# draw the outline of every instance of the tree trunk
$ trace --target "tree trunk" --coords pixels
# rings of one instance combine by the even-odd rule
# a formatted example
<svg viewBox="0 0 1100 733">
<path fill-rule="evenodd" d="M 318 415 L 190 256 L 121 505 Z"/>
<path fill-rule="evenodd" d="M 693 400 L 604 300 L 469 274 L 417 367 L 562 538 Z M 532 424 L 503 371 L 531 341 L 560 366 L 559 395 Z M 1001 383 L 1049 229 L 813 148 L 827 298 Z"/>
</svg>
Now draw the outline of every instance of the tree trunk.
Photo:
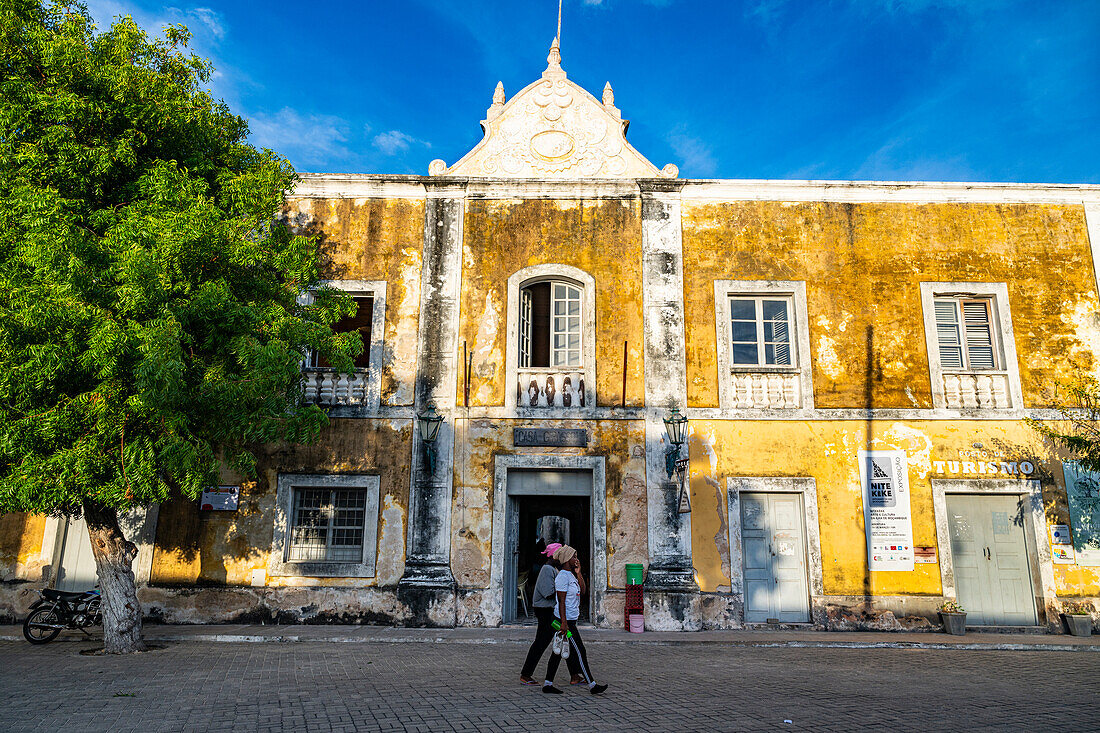
<svg viewBox="0 0 1100 733">
<path fill-rule="evenodd" d="M 137 554 L 136 545 L 125 538 L 119 525 L 116 510 L 86 500 L 83 505 L 86 522 L 96 563 L 102 598 L 102 610 L 105 654 L 125 654 L 146 650 L 142 637 L 142 617 L 140 604 L 137 598 L 135 580 L 132 563 Z"/>
</svg>

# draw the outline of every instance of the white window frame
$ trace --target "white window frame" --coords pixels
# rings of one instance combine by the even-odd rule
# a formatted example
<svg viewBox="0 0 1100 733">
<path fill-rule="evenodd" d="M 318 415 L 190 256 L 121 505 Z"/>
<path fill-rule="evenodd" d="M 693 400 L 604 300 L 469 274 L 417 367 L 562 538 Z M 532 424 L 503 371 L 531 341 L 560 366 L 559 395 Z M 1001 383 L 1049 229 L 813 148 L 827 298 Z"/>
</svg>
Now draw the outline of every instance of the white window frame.
<svg viewBox="0 0 1100 733">
<path fill-rule="evenodd" d="M 940 321 L 935 310 L 936 304 L 949 303 L 953 305 L 955 318 L 954 324 L 958 330 L 961 367 L 950 369 L 964 373 L 982 371 L 1003 371 L 1003 356 L 1001 352 L 995 319 L 996 305 L 991 298 L 966 295 L 954 295 L 948 296 L 938 295 L 933 298 L 934 316 L 937 328 L 937 349 L 942 363 L 943 357 L 938 338 Z M 990 332 L 990 343 L 993 365 L 987 368 L 980 368 L 971 366 L 971 358 L 964 305 L 975 303 L 982 304 L 988 317 L 987 321 Z"/>
<path fill-rule="evenodd" d="M 714 280 L 714 297 L 720 408 L 724 410 L 732 409 L 731 376 L 734 372 L 798 374 L 799 380 L 801 411 L 813 410 L 814 404 L 806 285 L 805 281 L 788 281 L 760 280 L 754 281 Z M 733 365 L 732 360 L 732 330 L 730 300 L 737 297 L 787 299 L 792 365 Z M 763 347 L 760 341 L 761 355 Z"/>
<path fill-rule="evenodd" d="M 379 410 L 381 395 L 381 381 L 384 352 L 385 309 L 387 281 L 349 280 L 322 280 L 317 284 L 322 287 L 330 287 L 344 292 L 352 296 L 369 296 L 373 299 L 371 329 L 371 342 L 363 345 L 369 354 L 369 363 L 365 370 L 367 374 L 367 398 L 361 409 L 373 412 Z M 301 301 L 307 303 L 312 302 L 313 292 L 302 294 Z M 310 354 L 303 363 L 303 369 L 318 369 L 307 365 L 313 359 Z M 356 371 L 365 371 L 360 366 Z M 335 409 L 349 409 L 345 407 Z"/>
<path fill-rule="evenodd" d="M 920 282 L 920 292 L 931 384 L 931 391 L 934 409 L 949 410 L 944 389 L 944 374 L 1003 374 L 1007 376 L 1010 407 L 1003 412 L 1017 412 L 1023 408 L 1022 388 L 1006 283 L 944 282 Z M 989 303 L 993 338 L 994 358 L 1000 368 L 992 370 L 948 369 L 943 367 L 940 356 L 935 308 L 935 299 L 951 297 L 985 301 Z M 965 333 L 962 338 L 965 350 Z M 984 408 L 984 413 L 993 408 Z"/>
<path fill-rule="evenodd" d="M 781 294 L 769 295 L 732 293 L 727 296 L 727 321 L 731 326 L 729 359 L 731 370 L 747 370 L 756 371 L 761 369 L 778 370 L 797 370 L 799 362 L 799 355 L 793 327 L 793 296 Z M 789 364 L 767 364 L 766 359 L 766 341 L 764 335 L 763 300 L 784 302 L 786 306 L 788 332 Z M 735 300 L 754 302 L 755 343 L 757 348 L 757 364 L 737 364 L 733 357 L 733 348 L 735 344 L 745 342 L 734 342 L 732 336 L 732 305 Z"/>
<path fill-rule="evenodd" d="M 372 578 L 376 572 L 379 511 L 380 477 L 376 475 L 300 474 L 279 474 L 277 481 L 276 502 L 276 513 L 267 570 L 268 576 L 321 577 L 349 577 Z M 366 491 L 363 534 L 363 556 L 359 562 L 351 562 L 307 560 L 295 561 L 290 560 L 292 518 L 295 488 L 361 489 Z"/>
<path fill-rule="evenodd" d="M 520 313 L 518 361 L 521 369 L 583 370 L 584 362 L 584 348 L 583 344 L 584 328 L 584 287 L 576 282 L 559 278 L 527 281 L 520 288 Z M 531 333 L 534 328 L 530 287 L 546 283 L 550 288 L 548 333 L 549 341 L 549 367 L 530 367 Z M 579 343 L 575 349 L 567 345 L 561 348 L 555 345 L 556 336 L 562 335 L 567 339 L 573 333 L 567 321 L 565 331 L 557 331 L 557 318 L 578 318 L 578 327 Z M 572 316 L 567 312 L 560 316 L 556 313 L 558 302 L 568 303 L 577 301 L 581 312 L 578 316 Z M 566 361 L 569 359 L 569 352 L 578 351 L 579 364 L 555 365 L 557 354 L 564 352 Z M 558 298 L 557 291 L 560 286 L 577 292 L 577 298 Z"/>
<path fill-rule="evenodd" d="M 585 407 L 553 408 L 560 410 L 591 410 L 596 404 L 595 361 L 595 279 L 588 273 L 578 268 L 562 264 L 540 264 L 521 269 L 509 276 L 507 286 L 507 323 L 505 408 L 518 411 L 535 411 L 539 414 L 545 414 L 547 408 L 536 408 L 517 406 L 516 389 L 518 370 L 531 368 L 519 366 L 522 308 L 520 293 L 524 287 L 543 281 L 557 281 L 566 283 L 581 290 L 581 366 L 548 367 L 544 370 L 550 373 L 568 371 L 583 373 L 585 387 Z"/>
</svg>

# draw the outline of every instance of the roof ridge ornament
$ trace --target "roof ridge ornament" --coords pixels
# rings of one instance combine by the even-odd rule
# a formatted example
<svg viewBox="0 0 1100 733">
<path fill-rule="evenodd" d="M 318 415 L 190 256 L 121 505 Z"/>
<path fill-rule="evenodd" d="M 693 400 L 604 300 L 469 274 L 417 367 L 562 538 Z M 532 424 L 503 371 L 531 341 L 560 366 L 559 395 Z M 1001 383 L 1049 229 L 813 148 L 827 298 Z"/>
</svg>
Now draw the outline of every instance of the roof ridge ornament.
<svg viewBox="0 0 1100 733">
<path fill-rule="evenodd" d="M 566 75 L 561 66 L 561 58 L 559 40 L 555 38 L 550 48 L 547 58 L 548 67 L 542 74 L 543 79 L 553 79 L 551 80 L 565 79 Z"/>
<path fill-rule="evenodd" d="M 500 178 L 542 179 L 577 179 L 592 178 L 615 179 L 677 178 L 678 168 L 670 164 L 659 170 L 625 140 L 628 123 L 614 104 L 614 93 L 609 82 L 605 86 L 600 100 L 567 78 L 561 66 L 560 39 L 561 4 L 559 0 L 558 32 L 549 49 L 546 69 L 538 79 L 506 100 L 502 81 L 496 85 L 492 102 L 481 125 L 485 134 L 484 139 L 451 167 L 439 158 L 431 162 L 428 171 L 431 176 L 446 175 Z"/>
<path fill-rule="evenodd" d="M 505 93 L 502 81 L 498 81 L 494 91 L 491 104 L 486 113 L 486 117 L 488 121 L 495 119 L 500 113 L 504 106 L 506 100 Z"/>
</svg>

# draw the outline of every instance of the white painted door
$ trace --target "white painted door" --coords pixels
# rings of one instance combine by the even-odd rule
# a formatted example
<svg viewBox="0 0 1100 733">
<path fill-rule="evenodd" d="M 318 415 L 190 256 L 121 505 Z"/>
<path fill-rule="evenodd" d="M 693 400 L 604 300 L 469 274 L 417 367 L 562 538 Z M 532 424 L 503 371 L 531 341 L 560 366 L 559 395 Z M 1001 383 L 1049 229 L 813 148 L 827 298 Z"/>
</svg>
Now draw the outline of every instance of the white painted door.
<svg viewBox="0 0 1100 733">
<path fill-rule="evenodd" d="M 799 494 L 763 493 L 741 493 L 742 534 L 746 623 L 762 623 L 772 621 L 798 623 L 809 621 L 809 600 L 802 499 Z"/>
<path fill-rule="evenodd" d="M 60 590 L 79 592 L 93 588 L 98 581 L 95 562 L 92 553 L 90 538 L 84 518 L 70 519 L 64 526 L 61 548 L 61 557 L 54 587 Z"/>
<path fill-rule="evenodd" d="M 967 612 L 967 623 L 978 625 L 1035 625 L 1037 620 L 1023 525 L 1025 515 L 1018 496 L 961 494 L 946 496 L 954 572 L 959 602 Z"/>
</svg>

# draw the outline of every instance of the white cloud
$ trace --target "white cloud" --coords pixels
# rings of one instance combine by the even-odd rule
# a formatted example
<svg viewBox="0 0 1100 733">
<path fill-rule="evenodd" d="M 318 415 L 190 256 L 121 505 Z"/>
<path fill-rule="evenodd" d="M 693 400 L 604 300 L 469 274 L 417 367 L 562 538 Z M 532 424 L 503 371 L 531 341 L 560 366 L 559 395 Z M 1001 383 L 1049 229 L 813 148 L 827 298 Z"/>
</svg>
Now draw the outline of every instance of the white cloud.
<svg viewBox="0 0 1100 733">
<path fill-rule="evenodd" d="M 187 20 L 192 18 L 203 24 L 210 32 L 215 37 L 219 39 L 223 38 L 225 34 L 225 29 L 222 20 L 221 15 L 212 9 L 204 7 L 200 7 L 189 10 L 183 11 L 176 8 L 168 8 L 168 12 L 177 14 L 185 19 L 185 25 Z"/>
<path fill-rule="evenodd" d="M 372 141 L 375 148 L 384 155 L 392 156 L 402 152 L 408 151 L 411 145 L 421 145 L 427 148 L 431 147 L 430 143 L 418 139 L 398 130 L 391 130 L 379 134 L 374 137 Z"/>
<path fill-rule="evenodd" d="M 125 2 L 121 0 L 86 0 L 89 12 L 100 31 L 106 30 L 115 19 L 120 16 L 130 15 L 138 25 L 151 35 L 158 35 L 168 24 L 182 24 L 187 26 L 194 36 L 193 45 L 202 48 L 212 45 L 224 38 L 226 30 L 221 14 L 208 7 L 181 8 L 177 7 L 165 7 L 150 12 L 134 2 Z"/>
<path fill-rule="evenodd" d="M 249 116 L 249 123 L 253 145 L 270 148 L 289 158 L 296 167 L 323 165 L 334 159 L 349 159 L 355 157 L 351 150 L 345 145 L 348 139 L 348 125 L 342 118 L 326 115 L 314 115 L 302 116 L 295 110 L 287 107 L 274 114 L 258 113 Z"/>
<path fill-rule="evenodd" d="M 393 155 L 398 152 L 408 150 L 410 143 L 414 141 L 414 138 L 398 130 L 393 130 L 376 135 L 373 140 L 374 146 L 382 153 L 388 155 Z"/>
<path fill-rule="evenodd" d="M 687 134 L 685 128 L 681 124 L 668 135 L 668 141 L 676 154 L 680 159 L 680 169 L 690 177 L 714 175 L 717 169 L 717 162 L 708 146 L 699 139 Z"/>
</svg>

